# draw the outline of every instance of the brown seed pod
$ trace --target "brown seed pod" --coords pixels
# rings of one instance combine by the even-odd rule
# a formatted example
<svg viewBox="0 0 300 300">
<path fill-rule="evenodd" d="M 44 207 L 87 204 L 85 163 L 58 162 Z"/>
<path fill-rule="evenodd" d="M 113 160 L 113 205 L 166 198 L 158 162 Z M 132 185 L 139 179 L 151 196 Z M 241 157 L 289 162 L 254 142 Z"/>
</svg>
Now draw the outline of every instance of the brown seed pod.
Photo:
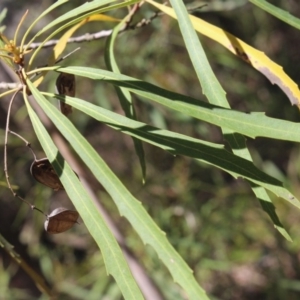
<svg viewBox="0 0 300 300">
<path fill-rule="evenodd" d="M 75 77 L 73 74 L 61 73 L 58 77 L 56 81 L 56 86 L 57 90 L 60 95 L 66 95 L 72 97 L 76 96 L 75 95 L 75 87 L 76 89 Z M 67 116 L 68 115 L 73 112 L 72 111 L 72 107 L 69 105 L 61 101 L 59 101 L 59 106 L 62 113 Z"/>
<path fill-rule="evenodd" d="M 60 207 L 62 208 L 57 208 L 49 215 L 48 216 L 44 224 L 44 227 L 47 232 L 51 234 L 56 234 L 61 233 L 68 230 L 69 229 L 76 223 L 79 216 L 78 212 L 76 211 L 68 210 L 64 208 Z"/>
<path fill-rule="evenodd" d="M 64 188 L 60 180 L 53 167 L 47 158 L 43 158 L 45 159 L 35 160 L 32 164 L 30 170 L 31 173 L 34 178 L 41 183 L 51 188 L 56 191 L 60 190 L 64 190 Z"/>
</svg>

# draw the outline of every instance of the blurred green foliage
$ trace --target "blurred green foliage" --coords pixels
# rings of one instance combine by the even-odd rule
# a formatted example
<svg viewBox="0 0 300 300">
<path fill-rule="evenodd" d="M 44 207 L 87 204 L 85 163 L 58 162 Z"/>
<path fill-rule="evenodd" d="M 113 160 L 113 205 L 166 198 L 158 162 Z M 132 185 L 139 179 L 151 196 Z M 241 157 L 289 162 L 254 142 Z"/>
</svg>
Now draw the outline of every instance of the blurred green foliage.
<svg viewBox="0 0 300 300">
<path fill-rule="evenodd" d="M 157 148 L 145 144 L 147 171 L 146 185 L 142 184 L 139 162 L 134 152 L 131 139 L 96 122 L 75 110 L 70 119 L 93 145 L 127 187 L 143 204 L 173 245 L 194 271 L 198 281 L 213 299 L 298 299 L 300 287 L 299 248 L 300 244 L 299 212 L 291 206 L 274 199 L 278 213 L 294 241 L 290 243 L 283 239 L 274 228 L 246 183 L 241 180 L 235 180 L 228 175 L 216 169 L 184 157 L 175 157 Z M 60 294 L 59 299 L 121 299 L 120 291 L 111 277 L 107 277 L 105 267 L 97 247 L 82 224 L 59 236 L 52 237 L 44 233 L 42 216 L 29 211 L 14 198 L 5 186 L 5 176 L 1 176 L 0 215 L 0 232 L 31 266 L 43 274 L 50 286 Z M 204 97 L 190 62 L 176 23 L 167 16 L 160 16 L 147 26 L 121 34 L 118 38 L 115 53 L 122 73 L 154 83 L 167 89 L 200 99 Z M 300 62 L 299 49 L 299 32 L 249 3 L 228 10 L 224 9 L 233 1 L 218 1 L 210 0 L 207 7 L 196 11 L 196 15 L 226 30 L 265 53 L 283 67 L 296 83 L 300 81 L 298 66 Z M 295 122 L 299 121 L 299 109 L 291 106 L 287 98 L 278 87 L 271 85 L 267 79 L 211 40 L 200 37 L 212 67 L 226 92 L 233 109 L 244 111 L 264 111 L 267 115 Z M 289 142 L 259 138 L 246 141 L 258 167 L 283 181 L 296 196 L 300 197 L 299 180 L 299 146 Z M 126 239 L 126 244 L 154 281 L 165 299 L 184 299 L 180 289 L 173 282 L 167 271 L 152 249 L 144 245 L 125 219 L 121 217 L 112 201 L 96 182 L 92 182 L 94 189 L 98 191 L 99 198 Z M 52 192 L 36 183 L 30 176 L 31 154 L 17 138 L 9 137 L 9 170 L 13 183 L 19 186 L 20 193 L 46 211 L 58 205 L 72 206 L 63 192 Z M 223 143 L 219 128 L 177 113 L 171 113 L 164 107 L 135 100 L 139 119 L 146 123 L 210 141 Z M 1 270 L 0 295 L 5 295 L 3 299 L 45 299 L 24 272 L 1 250 L 0 254 Z M 120 113 L 121 108 L 113 88 L 82 78 L 77 83 L 77 96 Z M 70 57 L 66 63 L 105 68 L 103 51 L 105 39 L 80 44 L 81 50 Z M 2 5 L 8 7 L 8 15 L 4 22 L 7 36 L 12 32 L 25 9 L 29 8 L 29 22 L 52 2 L 44 1 L 39 7 L 32 1 L 22 1 L 22 6 L 4 1 Z M 44 157 L 27 119 L 26 108 L 19 102 L 14 108 L 11 127 L 22 134 L 30 141 L 40 157 Z M 290 2 L 279 0 L 272 3 L 289 11 L 300 18 L 300 7 L 296 0 Z M 82 28 L 76 35 L 111 28 L 112 24 L 92 23 Z M 2 100 L 0 109 L 2 138 L 8 102 Z M 152 8 L 145 5 L 135 17 L 136 21 L 151 15 Z M 53 91 L 55 79 L 50 73 L 44 88 Z M 51 14 L 53 19 L 70 8 L 64 6 L 63 11 Z M 218 4 L 218 10 L 208 10 L 209 4 Z M 69 7 L 78 5 L 81 1 L 69 1 Z M 70 44 L 68 51 L 79 46 Z M 116 16 L 121 18 L 121 13 L 117 11 Z"/>
</svg>

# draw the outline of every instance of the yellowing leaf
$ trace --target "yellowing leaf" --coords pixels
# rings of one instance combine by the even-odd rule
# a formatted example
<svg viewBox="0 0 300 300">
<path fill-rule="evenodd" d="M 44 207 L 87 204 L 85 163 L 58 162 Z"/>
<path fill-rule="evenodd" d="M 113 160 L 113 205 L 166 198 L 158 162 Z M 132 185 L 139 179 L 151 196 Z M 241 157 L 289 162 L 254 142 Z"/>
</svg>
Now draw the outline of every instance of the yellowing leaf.
<svg viewBox="0 0 300 300">
<path fill-rule="evenodd" d="M 214 40 L 222 45 L 249 64 L 251 65 L 270 80 L 272 84 L 277 84 L 288 97 L 292 105 L 297 105 L 300 109 L 300 92 L 296 83 L 284 72 L 282 67 L 271 60 L 262 52 L 250 46 L 231 34 L 194 16 L 189 16 L 194 28 L 200 33 Z M 148 2 L 170 16 L 176 19 L 176 14 L 172 8 L 159 4 L 151 0 L 145 0 Z"/>
<path fill-rule="evenodd" d="M 98 14 L 88 17 L 72 27 L 61 37 L 59 41 L 56 45 L 53 50 L 54 54 L 50 61 L 49 60 L 49 65 L 54 64 L 54 63 L 63 52 L 67 44 L 68 39 L 73 35 L 75 31 L 85 24 L 89 22 L 96 21 L 105 21 L 118 22 L 121 20 L 105 15 L 101 14 Z"/>
</svg>

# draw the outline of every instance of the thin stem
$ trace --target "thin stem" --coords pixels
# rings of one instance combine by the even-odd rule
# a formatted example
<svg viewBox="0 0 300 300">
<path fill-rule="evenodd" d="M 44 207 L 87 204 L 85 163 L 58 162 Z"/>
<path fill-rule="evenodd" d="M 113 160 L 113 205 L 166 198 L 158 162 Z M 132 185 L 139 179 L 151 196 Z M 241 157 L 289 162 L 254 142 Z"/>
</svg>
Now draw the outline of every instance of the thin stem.
<svg viewBox="0 0 300 300">
<path fill-rule="evenodd" d="M 15 32 L 14 39 L 14 43 L 16 46 L 17 42 L 17 36 L 19 32 L 19 30 L 26 17 L 28 13 L 28 10 L 26 10 L 26 11 L 22 17 L 19 23 Z"/>
<path fill-rule="evenodd" d="M 34 161 L 38 160 L 37 159 L 35 154 L 31 146 L 31 143 L 29 142 L 23 137 L 17 133 L 13 131 L 11 131 L 8 127 L 8 131 L 11 135 L 12 134 L 16 136 L 20 139 L 23 140 L 26 145 L 30 150 L 31 151 L 34 158 Z"/>
<path fill-rule="evenodd" d="M 75 49 L 69 53 L 57 60 L 54 64 L 56 64 L 62 61 L 77 51 L 80 50 L 80 47 L 79 47 Z"/>
<path fill-rule="evenodd" d="M 9 179 L 7 163 L 7 151 L 8 137 L 8 133 L 11 133 L 17 136 L 22 139 L 31 150 L 36 160 L 36 157 L 33 151 L 29 145 L 31 145 L 24 138 L 14 132 L 10 131 L 9 127 L 11 110 L 12 106 L 17 94 L 21 91 L 20 87 L 13 95 L 10 101 L 7 114 L 6 125 L 5 133 L 4 152 L 4 171 L 7 183 L 7 184 L 13 195 L 15 197 L 19 199 L 28 205 L 31 209 L 32 210 L 36 210 L 38 211 L 47 217 L 48 217 L 44 212 L 26 200 L 24 199 L 15 192 L 12 187 Z"/>
<path fill-rule="evenodd" d="M 38 68 L 31 71 L 27 72 L 27 75 L 35 74 L 30 77 L 30 80 L 34 79 L 34 78 L 42 73 L 42 71 L 47 70 L 45 71 L 52 70 L 47 68 L 53 68 L 53 66 L 52 66 L 44 65 L 46 66 L 36 67 Z M 69 53 L 57 60 L 54 64 L 56 64 L 62 61 L 68 57 L 72 54 L 80 49 L 80 46 Z"/>
<path fill-rule="evenodd" d="M 22 84 L 17 83 L 13 82 L 15 83 L 0 82 L 0 89 L 10 89 L 10 91 L 6 93 L 8 93 L 8 94 L 13 92 L 22 86 L 20 85 Z M 4 96 L 6 94 L 0 94 L 0 98 Z M 13 89 L 15 90 L 12 90 Z"/>
<path fill-rule="evenodd" d="M 108 29 L 110 30 L 102 30 L 98 32 L 94 33 L 86 33 L 80 36 L 74 37 L 69 38 L 67 43 L 76 43 L 87 42 L 91 41 L 96 40 L 110 36 L 112 34 L 112 30 Z M 145 26 L 149 24 L 156 18 L 159 16 L 163 15 L 163 13 L 158 11 L 158 12 L 153 13 L 153 15 L 148 19 L 143 19 L 139 22 L 134 25 L 130 25 L 132 17 L 130 20 L 126 25 L 118 32 L 120 33 L 128 30 L 132 30 Z M 54 39 L 56 40 L 50 40 L 46 42 L 40 43 L 33 43 L 26 45 L 26 49 L 36 49 L 40 47 L 42 45 L 41 49 L 42 48 L 46 48 L 55 46 L 59 41 L 59 39 Z M 133 10 L 131 14 L 134 14 L 140 7 L 143 3 L 145 1 L 142 1 L 134 6 Z"/>
</svg>

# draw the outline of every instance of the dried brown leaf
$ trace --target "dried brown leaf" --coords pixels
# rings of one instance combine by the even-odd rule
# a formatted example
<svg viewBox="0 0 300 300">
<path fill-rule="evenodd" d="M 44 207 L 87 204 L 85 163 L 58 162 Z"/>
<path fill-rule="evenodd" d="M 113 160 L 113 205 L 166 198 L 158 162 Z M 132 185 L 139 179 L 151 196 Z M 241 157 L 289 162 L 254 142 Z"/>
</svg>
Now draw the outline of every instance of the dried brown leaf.
<svg viewBox="0 0 300 300">
<path fill-rule="evenodd" d="M 45 159 L 35 160 L 32 164 L 30 170 L 31 173 L 34 178 L 41 183 L 51 188 L 56 191 L 60 190 L 64 190 L 64 188 L 58 176 L 53 167 L 47 158 L 43 158 Z"/>
<path fill-rule="evenodd" d="M 62 208 L 57 208 L 49 215 L 48 215 L 47 219 L 44 224 L 44 227 L 47 232 L 51 234 L 56 234 L 64 232 L 71 228 L 77 222 L 79 215 L 77 211 L 74 211 L 66 209 L 61 207 Z"/>
<path fill-rule="evenodd" d="M 56 87 L 59 94 L 68 96 L 73 97 L 75 96 L 76 83 L 75 82 L 75 77 L 73 74 L 61 73 L 58 77 L 56 81 Z M 61 101 L 59 101 L 60 109 L 63 114 L 67 116 L 71 113 L 72 113 L 72 106 L 69 105 Z"/>
</svg>

